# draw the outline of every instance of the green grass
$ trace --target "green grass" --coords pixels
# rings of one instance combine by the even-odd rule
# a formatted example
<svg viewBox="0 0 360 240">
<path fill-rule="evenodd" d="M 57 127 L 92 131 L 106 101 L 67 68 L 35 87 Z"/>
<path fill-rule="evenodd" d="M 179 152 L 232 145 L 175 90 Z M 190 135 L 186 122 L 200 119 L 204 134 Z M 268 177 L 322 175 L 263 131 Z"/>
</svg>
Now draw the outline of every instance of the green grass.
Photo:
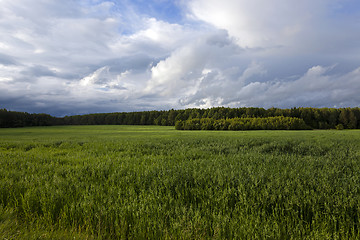
<svg viewBox="0 0 360 240">
<path fill-rule="evenodd" d="M 356 239 L 360 237 L 360 131 L 247 131 L 243 132 L 223 131 L 177 131 L 170 127 L 144 126 L 64 126 L 9 129 L 0 129 L 0 239 L 208 239 Z"/>
</svg>

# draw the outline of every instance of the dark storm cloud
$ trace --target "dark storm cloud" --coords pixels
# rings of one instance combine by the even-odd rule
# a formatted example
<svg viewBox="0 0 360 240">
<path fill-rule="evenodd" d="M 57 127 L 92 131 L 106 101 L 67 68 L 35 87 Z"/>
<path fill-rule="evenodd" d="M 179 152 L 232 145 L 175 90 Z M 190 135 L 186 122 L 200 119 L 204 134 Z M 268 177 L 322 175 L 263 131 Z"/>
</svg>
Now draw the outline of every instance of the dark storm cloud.
<svg viewBox="0 0 360 240">
<path fill-rule="evenodd" d="M 1 54 L 0 52 L 0 64 L 5 65 L 16 65 L 18 64 L 14 58 L 8 55 L 5 54 Z"/>
</svg>

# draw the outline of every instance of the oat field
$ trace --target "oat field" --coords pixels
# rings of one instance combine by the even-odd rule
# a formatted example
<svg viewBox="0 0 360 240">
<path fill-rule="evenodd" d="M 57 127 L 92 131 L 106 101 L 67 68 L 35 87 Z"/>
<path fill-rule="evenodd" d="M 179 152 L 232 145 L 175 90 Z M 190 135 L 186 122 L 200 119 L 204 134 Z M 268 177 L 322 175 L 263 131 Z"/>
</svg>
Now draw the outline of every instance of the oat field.
<svg viewBox="0 0 360 240">
<path fill-rule="evenodd" d="M 360 238 L 360 130 L 264 131 L 178 131 L 173 127 L 153 126 L 113 126 L 67 126 L 0 129 L 0 239 L 353 239 Z"/>
</svg>

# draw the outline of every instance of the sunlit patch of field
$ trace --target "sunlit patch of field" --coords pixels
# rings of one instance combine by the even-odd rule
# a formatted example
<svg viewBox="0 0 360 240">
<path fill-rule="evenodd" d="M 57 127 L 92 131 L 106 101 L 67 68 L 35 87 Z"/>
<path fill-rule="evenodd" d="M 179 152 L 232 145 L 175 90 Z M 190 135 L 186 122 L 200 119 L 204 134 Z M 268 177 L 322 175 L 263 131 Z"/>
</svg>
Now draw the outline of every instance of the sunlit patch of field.
<svg viewBox="0 0 360 240">
<path fill-rule="evenodd" d="M 69 238 L 84 239 L 225 239 L 338 239 L 359 238 L 360 190 L 360 131 L 241 131 L 177 131 L 172 127 L 146 126 L 60 126 L 11 129 L 0 129 L 0 236 L 4 239 L 65 239 Z"/>
</svg>

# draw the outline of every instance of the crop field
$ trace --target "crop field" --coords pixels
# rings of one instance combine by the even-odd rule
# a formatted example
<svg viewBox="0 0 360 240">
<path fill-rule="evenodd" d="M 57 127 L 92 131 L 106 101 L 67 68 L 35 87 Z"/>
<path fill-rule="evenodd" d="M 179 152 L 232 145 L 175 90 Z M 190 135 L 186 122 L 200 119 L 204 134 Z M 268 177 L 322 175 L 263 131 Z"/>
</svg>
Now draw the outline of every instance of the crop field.
<svg viewBox="0 0 360 240">
<path fill-rule="evenodd" d="M 0 129 L 0 239 L 360 239 L 360 130 L 264 131 L 177 131 L 172 127 L 150 126 L 67 126 Z"/>
</svg>

